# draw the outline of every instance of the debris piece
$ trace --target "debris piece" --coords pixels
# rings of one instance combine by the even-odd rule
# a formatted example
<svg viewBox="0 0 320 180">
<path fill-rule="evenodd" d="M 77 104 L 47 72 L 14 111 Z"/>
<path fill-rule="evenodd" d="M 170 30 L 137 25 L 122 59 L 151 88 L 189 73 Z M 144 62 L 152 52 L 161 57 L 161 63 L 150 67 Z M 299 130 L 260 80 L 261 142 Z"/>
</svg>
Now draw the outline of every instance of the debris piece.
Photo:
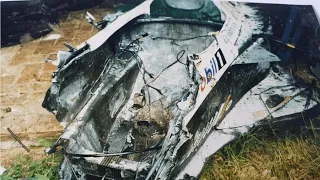
<svg viewBox="0 0 320 180">
<path fill-rule="evenodd" d="M 12 129 L 8 128 L 7 129 L 14 139 L 28 152 L 30 152 L 30 151 L 21 141 L 11 130 Z"/>
</svg>

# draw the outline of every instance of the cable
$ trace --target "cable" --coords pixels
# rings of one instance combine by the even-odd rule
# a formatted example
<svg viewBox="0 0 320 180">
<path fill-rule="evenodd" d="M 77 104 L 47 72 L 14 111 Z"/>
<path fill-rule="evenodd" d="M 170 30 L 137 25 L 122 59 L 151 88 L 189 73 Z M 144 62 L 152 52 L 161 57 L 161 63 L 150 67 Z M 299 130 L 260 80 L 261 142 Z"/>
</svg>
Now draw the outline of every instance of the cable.
<svg viewBox="0 0 320 180">
<path fill-rule="evenodd" d="M 121 49 L 120 55 L 125 52 L 130 52 L 132 55 L 137 57 L 136 59 L 138 64 L 139 70 L 142 73 L 143 77 L 144 84 L 145 84 L 143 88 L 146 88 L 148 92 L 148 97 L 149 105 L 151 102 L 150 97 L 150 93 L 148 89 L 145 87 L 149 87 L 155 90 L 161 95 L 163 95 L 163 94 L 160 89 L 154 87 L 150 85 L 146 82 L 145 76 L 146 72 L 150 78 L 154 78 L 154 75 L 151 73 L 147 71 L 145 67 L 142 59 L 137 53 L 137 51 L 132 51 L 128 50 L 128 46 L 129 48 L 133 43 L 137 42 L 137 44 L 140 48 L 141 47 L 138 40 L 142 38 L 142 37 L 146 37 L 148 34 L 146 33 L 142 35 L 138 38 L 134 40 L 122 50 Z M 179 59 L 183 56 L 184 52 L 180 58 L 179 56 Z M 179 62 L 183 64 L 183 63 L 179 61 Z M 143 73 L 142 71 L 143 69 Z"/>
<path fill-rule="evenodd" d="M 124 51 L 128 50 L 128 49 L 133 43 L 138 42 L 138 44 L 140 39 L 149 35 L 148 33 L 145 33 L 139 36 L 139 37 L 135 39 L 125 47 Z"/>
<path fill-rule="evenodd" d="M 145 78 L 145 74 L 147 73 L 151 79 L 152 77 L 153 79 L 153 75 L 149 72 L 146 69 L 144 65 L 143 61 L 139 55 L 135 52 L 129 51 L 130 52 L 137 57 L 136 59 L 138 64 L 139 70 L 141 73 L 143 77 L 143 80 L 145 85 L 144 87 L 146 86 L 147 82 Z M 148 97 L 148 103 L 151 104 L 151 100 L 150 93 L 148 88 L 145 89 L 147 89 Z M 141 89 L 141 93 L 143 90 L 144 89 Z M 140 70 L 143 69 L 143 72 Z"/>
<path fill-rule="evenodd" d="M 161 91 L 161 90 L 152 86 L 148 84 L 147 85 L 147 86 L 155 90 L 161 95 L 163 96 L 164 95 Z"/>
<path fill-rule="evenodd" d="M 119 52 L 120 53 L 116 55 L 119 56 L 125 52 L 128 52 L 132 54 L 132 55 L 137 57 L 137 59 L 136 59 L 138 63 L 138 65 L 140 69 L 142 68 L 145 72 L 146 73 L 151 77 L 149 78 L 153 78 L 153 74 L 149 72 L 146 70 L 142 59 L 137 53 L 138 49 L 137 51 L 130 51 L 129 48 L 131 45 L 137 42 L 137 44 L 140 48 L 141 47 L 139 41 L 140 39 L 149 35 L 150 34 L 146 33 L 143 34 L 134 40 L 129 43 L 124 49 Z"/>
<path fill-rule="evenodd" d="M 176 38 L 162 37 L 154 37 L 153 35 L 152 39 L 154 40 L 159 39 L 169 40 L 180 41 L 186 41 L 195 39 L 205 37 L 209 37 L 214 35 L 209 34 L 211 35 L 208 34 L 206 35 L 202 35 L 188 38 L 180 39 Z"/>
<path fill-rule="evenodd" d="M 185 50 L 181 50 L 177 55 L 176 58 L 178 62 L 182 64 L 187 66 L 187 64 L 180 61 L 180 59 L 184 56 L 185 52 Z M 179 57 L 179 55 L 180 55 L 180 56 Z"/>
<path fill-rule="evenodd" d="M 154 77 L 152 73 L 148 72 L 145 67 L 142 59 L 137 53 L 138 50 L 134 51 L 129 50 L 129 48 L 132 44 L 137 43 L 138 46 L 141 47 L 140 44 L 139 40 L 144 37 L 148 36 L 149 35 L 148 33 L 144 33 L 137 38 L 132 41 L 123 49 L 119 52 L 118 51 L 118 56 L 119 56 L 125 52 L 129 52 L 130 53 L 134 56 L 136 57 L 136 59 L 140 73 L 142 74 L 144 83 L 146 85 L 144 86 L 145 88 L 147 83 L 146 81 L 145 76 L 146 72 L 148 74 L 150 78 L 152 78 Z M 149 90 L 147 89 L 148 96 L 148 100 L 149 104 L 151 103 L 150 94 Z M 156 88 L 152 87 L 153 88 L 157 91 L 159 92 L 160 91 Z M 160 94 L 162 94 L 161 92 Z"/>
<path fill-rule="evenodd" d="M 66 152 L 66 154 L 71 156 L 74 157 L 101 157 L 116 156 L 120 156 L 134 154 L 144 153 L 145 152 L 157 150 L 161 149 L 161 146 L 156 146 L 156 147 L 144 149 L 143 150 L 135 151 L 122 152 L 114 153 L 103 153 L 87 154 L 80 154 L 70 153 Z"/>
</svg>

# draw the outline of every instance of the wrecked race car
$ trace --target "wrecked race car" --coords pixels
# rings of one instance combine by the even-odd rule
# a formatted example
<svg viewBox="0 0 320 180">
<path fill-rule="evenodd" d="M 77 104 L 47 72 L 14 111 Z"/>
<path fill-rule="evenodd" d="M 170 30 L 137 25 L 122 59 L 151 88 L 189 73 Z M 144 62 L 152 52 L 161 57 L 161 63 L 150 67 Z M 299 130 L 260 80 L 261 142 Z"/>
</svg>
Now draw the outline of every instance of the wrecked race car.
<svg viewBox="0 0 320 180">
<path fill-rule="evenodd" d="M 254 127 L 272 126 L 283 127 L 304 125 L 300 117 L 312 118 L 320 115 L 319 93 L 308 86 L 303 84 L 279 63 L 281 58 L 269 51 L 266 35 L 272 34 L 272 23 L 255 7 L 246 3 L 202 1 L 146 0 L 136 7 L 118 16 L 98 33 L 76 48 L 67 45 L 69 52 L 59 51 L 57 55 L 57 69 L 53 75 L 52 84 L 46 95 L 43 105 L 46 109 L 55 114 L 58 121 L 64 126 L 65 130 L 52 148 L 47 150 L 48 154 L 54 152 L 57 146 L 62 146 L 65 155 L 59 174 L 62 179 L 184 179 L 199 176 L 206 159 L 225 145 L 243 134 L 247 133 Z"/>
</svg>

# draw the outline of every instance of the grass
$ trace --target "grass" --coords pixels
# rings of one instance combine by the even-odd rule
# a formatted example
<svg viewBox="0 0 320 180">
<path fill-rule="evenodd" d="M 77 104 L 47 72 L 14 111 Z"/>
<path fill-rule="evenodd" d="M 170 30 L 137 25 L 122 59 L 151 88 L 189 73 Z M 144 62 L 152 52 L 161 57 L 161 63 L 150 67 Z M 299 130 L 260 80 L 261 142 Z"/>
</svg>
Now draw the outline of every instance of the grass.
<svg viewBox="0 0 320 180">
<path fill-rule="evenodd" d="M 312 135 L 305 135 L 295 136 L 288 134 L 281 138 L 274 136 L 268 137 L 255 134 L 251 134 L 243 136 L 231 144 L 226 146 L 212 157 L 206 165 L 203 171 L 200 179 L 204 180 L 219 179 L 223 180 L 228 179 L 268 179 L 272 180 L 279 179 L 320 179 L 320 136 L 313 131 Z"/>
<path fill-rule="evenodd" d="M 34 161 L 30 156 L 19 156 L 16 160 L 14 164 L 8 169 L 7 170 L 1 178 L 1 179 L 6 180 L 12 180 L 20 178 L 35 178 L 38 180 L 57 180 L 59 179 L 58 174 L 58 168 L 60 163 L 62 159 L 62 156 L 60 155 L 53 154 L 43 159 Z"/>
<path fill-rule="evenodd" d="M 272 180 L 281 179 L 320 179 L 320 135 L 314 131 L 309 135 L 302 134 L 295 136 L 288 134 L 281 138 L 275 136 L 252 134 L 241 136 L 239 139 L 228 145 L 214 155 L 213 157 L 206 165 L 200 179 L 205 180 L 219 179 L 223 180 L 234 179 L 268 179 Z M 52 180 L 59 179 L 58 174 L 58 168 L 62 159 L 62 155 L 57 153 L 37 160 L 29 155 L 22 155 L 17 158 L 11 166 L 0 179 L 7 180 L 22 178 L 34 178 L 40 180 Z M 54 139 L 44 139 L 37 139 L 41 147 L 49 147 L 54 141 Z"/>
<path fill-rule="evenodd" d="M 2 180 L 13 180 L 23 178 L 33 178 L 39 180 L 59 180 L 58 172 L 59 166 L 63 158 L 62 154 L 56 153 L 51 155 L 47 155 L 40 159 L 37 158 L 37 154 L 33 153 L 32 148 L 40 148 L 38 147 L 30 147 L 31 151 L 28 155 L 21 155 L 16 158 L 12 164 L 7 170 L 0 178 Z M 55 139 L 39 138 L 38 141 L 40 147 L 48 147 L 51 146 Z"/>
</svg>

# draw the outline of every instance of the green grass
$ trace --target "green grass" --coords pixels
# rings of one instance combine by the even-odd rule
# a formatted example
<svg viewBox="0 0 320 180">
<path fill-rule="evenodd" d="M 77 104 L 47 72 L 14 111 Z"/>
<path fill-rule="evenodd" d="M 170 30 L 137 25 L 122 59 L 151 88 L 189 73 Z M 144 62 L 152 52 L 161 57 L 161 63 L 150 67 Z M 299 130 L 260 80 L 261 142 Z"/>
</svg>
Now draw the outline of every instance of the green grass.
<svg viewBox="0 0 320 180">
<path fill-rule="evenodd" d="M 283 137 L 269 136 L 259 136 L 255 134 L 251 134 L 243 136 L 231 144 L 226 146 L 212 157 L 206 165 L 200 179 L 206 180 L 217 179 L 320 179 L 320 137 L 314 132 L 309 136 L 304 135 L 296 136 L 288 134 Z"/>
<path fill-rule="evenodd" d="M 239 139 L 228 145 L 214 155 L 210 161 L 206 165 L 200 179 L 206 180 L 217 179 L 260 179 L 268 179 L 272 180 L 281 179 L 320 179 L 320 135 L 314 131 L 309 135 L 304 135 L 296 136 L 288 134 L 281 138 L 276 136 L 252 134 L 241 136 Z M 52 180 L 59 179 L 58 174 L 58 169 L 63 156 L 58 153 L 46 156 L 42 159 L 38 160 L 33 160 L 32 150 L 30 155 L 22 155 L 18 157 L 11 166 L 0 179 L 7 180 L 22 178 L 32 178 L 42 180 Z M 52 145 L 54 139 L 43 139 L 38 139 L 40 146 L 48 147 Z"/>
<path fill-rule="evenodd" d="M 50 147 L 55 143 L 57 139 L 55 138 L 38 138 L 37 140 L 38 144 L 42 147 Z"/>
<path fill-rule="evenodd" d="M 12 166 L 8 169 L 7 170 L 1 178 L 1 179 L 6 180 L 12 180 L 20 178 L 35 178 L 41 180 L 57 180 L 59 179 L 58 174 L 58 168 L 62 159 L 62 155 L 58 154 L 54 154 L 48 156 L 43 159 L 34 161 L 30 156 L 22 156 L 22 155 L 17 158 Z"/>
<path fill-rule="evenodd" d="M 6 172 L 1 176 L 0 177 L 1 180 L 13 180 L 23 178 L 27 178 L 41 180 L 57 180 L 59 179 L 58 172 L 59 166 L 63 158 L 63 154 L 57 153 L 51 155 L 47 155 L 43 158 L 38 160 L 35 160 L 37 155 L 33 153 L 32 148 L 31 146 L 31 150 L 30 154 L 26 155 L 21 155 L 16 158 L 10 168 L 8 168 Z M 54 141 L 54 139 L 44 138 L 39 138 L 38 141 L 41 147 L 48 147 L 52 145 Z"/>
</svg>

